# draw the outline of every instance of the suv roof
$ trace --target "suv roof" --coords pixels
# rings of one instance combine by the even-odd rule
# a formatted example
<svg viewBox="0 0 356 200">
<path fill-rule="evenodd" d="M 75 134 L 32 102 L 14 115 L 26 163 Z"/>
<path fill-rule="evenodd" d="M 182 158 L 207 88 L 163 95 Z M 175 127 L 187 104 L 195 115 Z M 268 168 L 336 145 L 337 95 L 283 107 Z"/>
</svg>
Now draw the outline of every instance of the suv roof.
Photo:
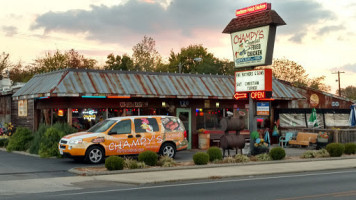
<svg viewBox="0 0 356 200">
<path fill-rule="evenodd" d="M 138 116 L 127 116 L 117 117 L 107 118 L 113 120 L 118 120 L 130 118 L 131 119 L 151 117 L 157 117 L 155 118 L 160 117 L 172 117 L 176 118 L 176 116 L 160 115 L 142 115 Z"/>
</svg>

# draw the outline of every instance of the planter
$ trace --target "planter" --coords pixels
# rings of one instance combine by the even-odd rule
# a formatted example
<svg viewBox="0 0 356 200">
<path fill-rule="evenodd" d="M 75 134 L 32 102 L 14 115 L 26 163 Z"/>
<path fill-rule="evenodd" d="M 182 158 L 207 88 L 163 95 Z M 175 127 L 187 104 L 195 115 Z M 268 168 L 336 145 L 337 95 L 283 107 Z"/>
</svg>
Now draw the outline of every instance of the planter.
<svg viewBox="0 0 356 200">
<path fill-rule="evenodd" d="M 318 137 L 317 140 L 319 143 L 328 143 L 328 138 L 324 138 Z"/>
<path fill-rule="evenodd" d="M 200 133 L 202 134 L 198 134 L 199 149 L 205 150 L 209 148 L 210 146 L 210 134 L 206 134 Z"/>
</svg>

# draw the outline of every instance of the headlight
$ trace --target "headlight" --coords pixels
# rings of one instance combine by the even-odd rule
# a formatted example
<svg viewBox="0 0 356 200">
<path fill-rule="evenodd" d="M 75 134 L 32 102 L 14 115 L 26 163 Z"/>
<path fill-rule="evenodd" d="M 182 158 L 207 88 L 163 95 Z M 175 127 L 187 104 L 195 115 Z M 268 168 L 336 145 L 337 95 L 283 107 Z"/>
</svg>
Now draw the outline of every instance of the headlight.
<svg viewBox="0 0 356 200">
<path fill-rule="evenodd" d="M 84 141 L 81 139 L 76 139 L 75 140 L 71 140 L 70 139 L 69 144 L 80 144 Z"/>
</svg>

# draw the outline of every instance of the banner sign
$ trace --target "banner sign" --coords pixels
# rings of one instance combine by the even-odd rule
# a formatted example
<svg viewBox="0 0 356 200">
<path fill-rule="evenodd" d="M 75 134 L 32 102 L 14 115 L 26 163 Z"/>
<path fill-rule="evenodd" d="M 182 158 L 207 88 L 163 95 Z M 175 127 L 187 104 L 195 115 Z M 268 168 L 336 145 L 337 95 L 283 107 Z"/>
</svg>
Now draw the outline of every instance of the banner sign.
<svg viewBox="0 0 356 200">
<path fill-rule="evenodd" d="M 259 4 L 245 8 L 240 9 L 236 10 L 236 17 L 239 17 L 240 16 L 249 14 L 254 13 L 265 10 L 270 10 L 271 8 L 271 4 L 269 3 L 262 3 L 260 4 Z"/>
<path fill-rule="evenodd" d="M 256 106 L 257 106 L 256 110 L 256 114 L 262 116 L 269 116 L 270 104 L 269 102 L 257 102 Z"/>
<path fill-rule="evenodd" d="M 266 62 L 267 51 L 267 47 L 269 36 L 269 26 L 264 26 L 256 28 L 232 33 L 231 34 L 231 40 L 232 44 L 233 56 L 236 68 L 242 67 L 255 66 L 264 65 Z"/>
<path fill-rule="evenodd" d="M 238 92 L 244 92 L 265 91 L 272 91 L 272 70 L 270 69 L 260 69 L 262 70 L 257 70 L 239 71 L 235 72 L 235 93 Z"/>
</svg>

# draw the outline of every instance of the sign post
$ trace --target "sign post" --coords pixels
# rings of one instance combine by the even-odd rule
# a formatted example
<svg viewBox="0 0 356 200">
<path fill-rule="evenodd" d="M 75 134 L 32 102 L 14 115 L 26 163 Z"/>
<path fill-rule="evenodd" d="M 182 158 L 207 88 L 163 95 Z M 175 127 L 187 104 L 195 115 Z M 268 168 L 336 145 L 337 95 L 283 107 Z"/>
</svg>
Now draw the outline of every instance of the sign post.
<svg viewBox="0 0 356 200">
<path fill-rule="evenodd" d="M 235 68 L 239 71 L 235 71 L 235 91 L 234 98 L 237 100 L 246 99 L 248 94 L 249 108 L 249 127 L 250 135 L 253 131 L 257 131 L 256 114 L 256 99 L 264 99 L 272 97 L 272 69 L 257 70 L 253 70 L 258 66 L 272 65 L 274 43 L 276 31 L 276 26 L 286 24 L 280 16 L 273 10 L 271 10 L 271 3 L 262 3 L 248 7 L 236 10 L 236 18 L 232 19 L 223 31 L 223 33 L 230 33 Z M 268 112 L 266 112 L 267 103 L 259 106 L 258 111 L 260 114 L 269 115 L 269 103 L 268 106 Z M 250 149 L 252 154 L 254 147 L 254 140 L 250 139 Z M 251 70 L 249 71 L 242 71 L 244 70 Z"/>
</svg>

